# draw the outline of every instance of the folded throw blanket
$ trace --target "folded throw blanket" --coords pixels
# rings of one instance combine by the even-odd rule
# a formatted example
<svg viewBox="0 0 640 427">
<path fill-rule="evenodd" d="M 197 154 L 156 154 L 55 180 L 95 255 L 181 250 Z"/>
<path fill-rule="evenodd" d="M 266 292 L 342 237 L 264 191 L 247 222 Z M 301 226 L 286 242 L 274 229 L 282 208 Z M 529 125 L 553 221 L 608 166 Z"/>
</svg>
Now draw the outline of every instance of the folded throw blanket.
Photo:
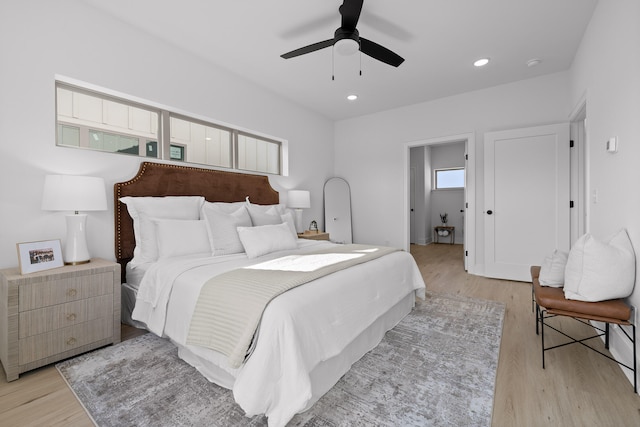
<svg viewBox="0 0 640 427">
<path fill-rule="evenodd" d="M 282 258 L 248 267 L 236 269 L 211 278 L 202 287 L 191 322 L 187 343 L 213 349 L 227 356 L 231 367 L 238 368 L 248 355 L 263 313 L 267 305 L 273 298 L 290 289 L 340 270 L 378 258 L 398 250 L 394 248 L 352 244 L 338 246 L 307 254 Z"/>
</svg>

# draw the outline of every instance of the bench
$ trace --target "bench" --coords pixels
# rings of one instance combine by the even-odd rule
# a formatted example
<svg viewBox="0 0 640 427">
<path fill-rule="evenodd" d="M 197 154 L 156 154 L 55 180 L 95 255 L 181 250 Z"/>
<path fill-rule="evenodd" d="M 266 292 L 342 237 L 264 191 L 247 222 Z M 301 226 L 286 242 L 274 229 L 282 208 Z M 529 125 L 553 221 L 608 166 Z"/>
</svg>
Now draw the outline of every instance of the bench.
<svg viewBox="0 0 640 427">
<path fill-rule="evenodd" d="M 634 320 L 634 310 L 621 299 L 610 300 L 598 302 L 589 302 L 566 299 L 562 288 L 541 286 L 538 279 L 540 272 L 540 266 L 532 266 L 530 270 L 532 279 L 532 292 L 535 303 L 536 323 L 536 334 L 541 336 L 542 352 L 542 367 L 545 368 L 545 352 L 557 348 L 578 343 L 602 355 L 624 367 L 632 371 L 634 380 L 634 393 L 637 393 L 636 356 L 636 336 Z M 610 324 L 615 324 L 632 327 L 630 335 L 625 328 L 619 328 L 631 342 L 633 349 L 633 367 L 625 364 L 589 345 L 584 341 L 605 336 L 605 348 L 609 350 L 609 334 Z M 557 316 L 563 316 L 570 317 L 592 327 L 597 331 L 595 335 L 581 339 L 576 339 L 549 324 L 545 320 Z M 565 343 L 545 348 L 544 335 L 545 326 L 567 337 L 570 341 Z M 596 321 L 605 323 L 605 329 L 592 325 L 589 321 Z"/>
</svg>

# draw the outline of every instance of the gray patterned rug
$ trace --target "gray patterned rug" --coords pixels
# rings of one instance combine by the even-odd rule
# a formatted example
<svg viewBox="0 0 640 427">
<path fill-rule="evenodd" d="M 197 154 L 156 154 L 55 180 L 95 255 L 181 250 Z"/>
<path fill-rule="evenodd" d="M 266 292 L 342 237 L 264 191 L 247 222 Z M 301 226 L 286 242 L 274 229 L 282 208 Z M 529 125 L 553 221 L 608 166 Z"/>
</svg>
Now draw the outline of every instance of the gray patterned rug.
<svg viewBox="0 0 640 427">
<path fill-rule="evenodd" d="M 420 301 L 413 312 L 385 336 L 381 344 L 367 354 L 324 396 L 308 411 L 295 417 L 288 426 L 490 426 L 496 373 L 504 314 L 504 305 L 500 303 L 441 294 L 428 294 L 425 302 Z M 266 426 L 266 417 L 246 418 L 235 403 L 231 392 L 207 381 L 195 369 L 178 359 L 176 348 L 167 341 L 150 334 L 145 335 L 57 364 L 57 368 L 95 422 L 99 427 L 116 426 Z"/>
</svg>

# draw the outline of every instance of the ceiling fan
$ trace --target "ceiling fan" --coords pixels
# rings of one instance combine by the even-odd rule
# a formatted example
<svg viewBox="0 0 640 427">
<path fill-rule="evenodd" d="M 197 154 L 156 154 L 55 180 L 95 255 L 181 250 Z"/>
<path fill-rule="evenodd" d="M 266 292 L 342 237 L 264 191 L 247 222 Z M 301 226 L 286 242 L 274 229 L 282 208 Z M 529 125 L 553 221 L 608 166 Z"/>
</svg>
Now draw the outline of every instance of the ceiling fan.
<svg viewBox="0 0 640 427">
<path fill-rule="evenodd" d="M 339 11 L 342 16 L 341 26 L 335 31 L 333 38 L 306 46 L 281 55 L 282 58 L 287 59 L 306 54 L 328 47 L 333 46 L 338 53 L 345 54 L 350 54 L 359 51 L 375 59 L 395 67 L 397 67 L 404 62 L 404 59 L 392 51 L 374 42 L 359 36 L 359 32 L 356 28 L 362 8 L 364 0 L 344 0 L 342 5 L 339 7 Z"/>
</svg>

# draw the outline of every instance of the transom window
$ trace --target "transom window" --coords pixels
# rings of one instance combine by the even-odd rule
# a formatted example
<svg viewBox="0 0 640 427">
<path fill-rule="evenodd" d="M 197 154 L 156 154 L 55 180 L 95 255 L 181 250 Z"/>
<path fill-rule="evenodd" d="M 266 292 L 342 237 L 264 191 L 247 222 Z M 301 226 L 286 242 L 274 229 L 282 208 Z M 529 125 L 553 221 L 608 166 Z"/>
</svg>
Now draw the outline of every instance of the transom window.
<svg viewBox="0 0 640 427">
<path fill-rule="evenodd" d="M 448 168 L 444 169 L 434 169 L 434 189 L 438 190 L 441 189 L 457 189 L 464 188 L 465 178 L 465 172 L 464 168 Z"/>
<path fill-rule="evenodd" d="M 168 160 L 169 161 L 196 163 L 225 168 L 273 174 L 282 174 L 283 142 L 254 134 L 141 103 L 56 81 L 57 145 Z"/>
</svg>

